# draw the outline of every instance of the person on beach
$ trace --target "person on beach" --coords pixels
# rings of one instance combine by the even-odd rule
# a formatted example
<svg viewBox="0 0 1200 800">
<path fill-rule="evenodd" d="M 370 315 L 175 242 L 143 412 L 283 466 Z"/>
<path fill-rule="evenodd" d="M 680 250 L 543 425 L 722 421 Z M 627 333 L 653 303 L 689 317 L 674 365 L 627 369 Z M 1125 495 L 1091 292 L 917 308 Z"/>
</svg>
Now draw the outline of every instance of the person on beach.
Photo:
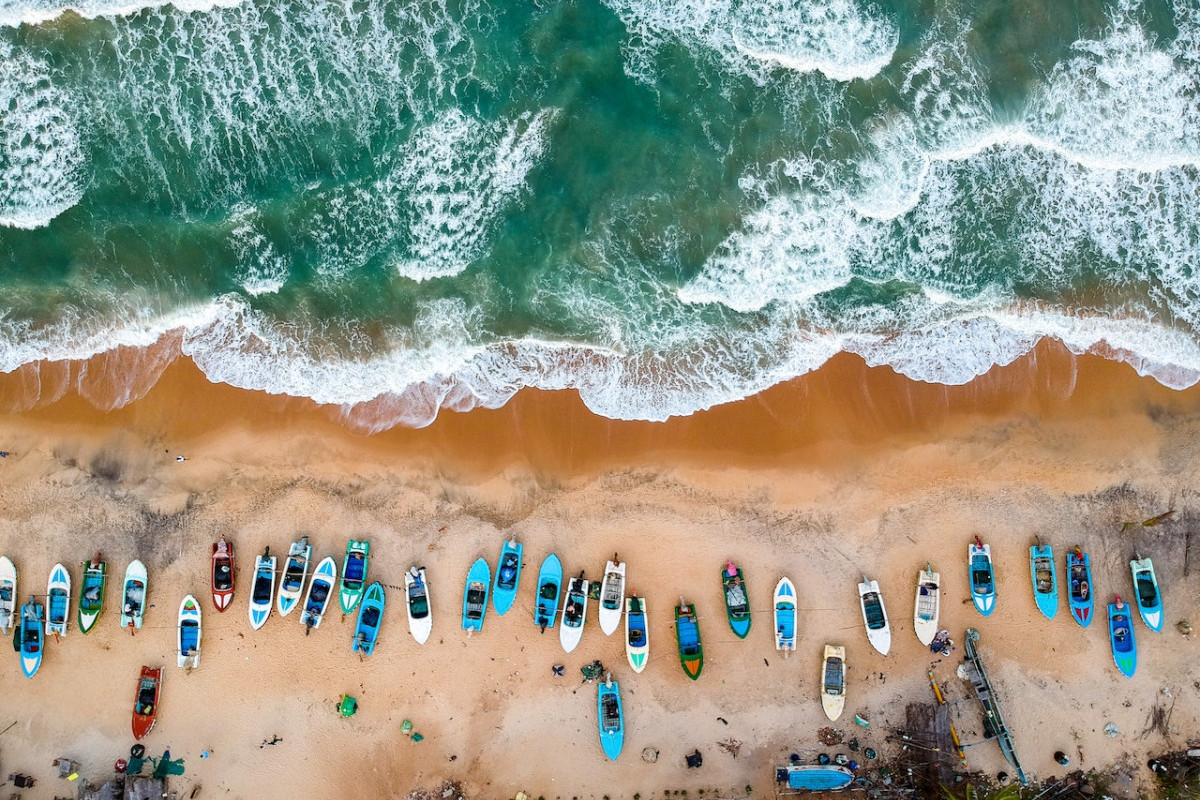
<svg viewBox="0 0 1200 800">
<path fill-rule="evenodd" d="M 264 740 L 260 745 L 260 749 L 266 748 L 264 746 L 275 745 L 283 739 L 274 734 L 271 740 Z"/>
</svg>

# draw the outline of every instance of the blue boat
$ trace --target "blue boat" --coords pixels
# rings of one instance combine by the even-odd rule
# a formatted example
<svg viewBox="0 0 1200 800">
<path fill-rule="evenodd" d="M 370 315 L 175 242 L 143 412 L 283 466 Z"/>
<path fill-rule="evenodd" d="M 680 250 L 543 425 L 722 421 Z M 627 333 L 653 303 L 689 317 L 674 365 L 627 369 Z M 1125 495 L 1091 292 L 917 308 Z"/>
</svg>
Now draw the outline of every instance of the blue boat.
<svg viewBox="0 0 1200 800">
<path fill-rule="evenodd" d="M 776 769 L 776 781 L 781 784 L 786 783 L 787 788 L 791 789 L 815 791 L 831 791 L 841 789 L 850 785 L 854 779 L 853 773 L 847 768 L 835 765 L 790 765 Z"/>
<path fill-rule="evenodd" d="M 1030 547 L 1030 568 L 1035 600 L 1040 611 L 1049 619 L 1053 619 L 1056 615 L 1059 602 L 1058 584 L 1054 566 L 1053 551 L 1050 545 L 1039 544 Z"/>
<path fill-rule="evenodd" d="M 482 630 L 484 619 L 486 613 L 490 580 L 490 568 L 486 560 L 479 558 L 473 564 L 469 571 L 466 581 L 464 592 L 462 620 L 462 629 L 472 632 Z"/>
<path fill-rule="evenodd" d="M 1109 634 L 1114 660 L 1119 670 L 1128 677 L 1133 677 L 1137 664 L 1136 641 L 1128 604 L 1122 602 L 1120 596 L 1116 596 L 1116 602 L 1108 605 Z"/>
<path fill-rule="evenodd" d="M 554 628 L 562 582 L 563 572 L 561 563 L 556 554 L 552 553 L 543 560 L 539 573 L 537 585 L 537 598 L 534 616 L 534 621 L 543 631 L 547 628 Z"/>
<path fill-rule="evenodd" d="M 515 540 L 508 540 L 504 545 L 501 552 L 493 588 L 493 604 L 498 615 L 504 615 L 511 609 L 516 597 L 520 575 L 523 546 Z"/>
<path fill-rule="evenodd" d="M 598 724 L 601 743 L 605 753 L 611 760 L 617 760 L 623 747 L 624 737 L 623 711 L 619 691 L 619 684 L 611 679 L 611 672 L 605 681 L 598 685 L 597 699 L 598 713 Z"/>
<path fill-rule="evenodd" d="M 352 651 L 368 655 L 373 654 L 380 628 L 386 602 L 385 590 L 381 582 L 375 581 L 369 586 L 359 602 L 359 606 L 354 639 L 352 645 Z"/>
<path fill-rule="evenodd" d="M 1094 604 L 1089 554 L 1083 552 L 1077 546 L 1073 552 L 1068 553 L 1067 560 L 1068 600 L 1073 618 L 1083 627 L 1089 627 L 1094 613 Z"/>
<path fill-rule="evenodd" d="M 1144 622 L 1151 631 L 1161 632 L 1163 621 L 1163 608 L 1158 584 L 1151 559 L 1137 556 L 1130 564 L 1138 609 Z"/>
<path fill-rule="evenodd" d="M 969 571 L 972 599 L 975 606 L 983 616 L 989 616 L 994 610 L 996 598 L 993 564 L 989 545 L 985 544 L 976 535 L 975 542 L 969 545 Z"/>
<path fill-rule="evenodd" d="M 21 620 L 16 632 L 16 643 L 20 653 L 23 674 L 28 678 L 32 678 L 39 668 L 42 662 L 43 650 L 43 629 L 44 607 L 36 602 L 32 595 L 29 602 L 21 608 Z"/>
</svg>

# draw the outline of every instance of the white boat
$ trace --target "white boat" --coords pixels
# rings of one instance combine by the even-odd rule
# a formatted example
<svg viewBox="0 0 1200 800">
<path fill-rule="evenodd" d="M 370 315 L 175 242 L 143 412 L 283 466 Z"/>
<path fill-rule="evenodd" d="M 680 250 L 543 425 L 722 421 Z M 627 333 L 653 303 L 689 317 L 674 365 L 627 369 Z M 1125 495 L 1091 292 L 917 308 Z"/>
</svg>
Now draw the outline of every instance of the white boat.
<svg viewBox="0 0 1200 800">
<path fill-rule="evenodd" d="M 64 564 L 58 563 L 53 567 L 49 577 L 48 583 L 45 631 L 47 635 L 64 636 L 66 632 L 69 613 L 71 582 L 70 574 Z"/>
<path fill-rule="evenodd" d="M 310 631 L 319 627 L 330 600 L 337 578 L 337 568 L 333 557 L 327 557 L 319 562 L 313 573 L 303 605 L 300 620 L 301 624 L 305 625 L 307 636 Z"/>
<path fill-rule="evenodd" d="M 275 577 L 277 558 L 271 555 L 269 545 L 263 553 L 256 557 L 254 574 L 249 605 L 249 617 L 252 629 L 257 630 L 261 628 L 269 617 L 274 605 Z"/>
<path fill-rule="evenodd" d="M 583 578 L 582 571 L 579 577 L 571 578 L 568 583 L 568 588 L 565 595 L 560 628 L 560 642 L 566 653 L 570 653 L 576 648 L 580 641 L 585 621 L 589 587 L 589 581 Z"/>
<path fill-rule="evenodd" d="M 312 549 L 306 535 L 299 540 L 292 543 L 285 564 L 283 573 L 277 593 L 277 607 L 280 614 L 285 617 L 297 606 L 304 589 Z"/>
<path fill-rule="evenodd" d="M 914 611 L 914 631 L 918 639 L 925 645 L 930 645 L 937 633 L 940 613 L 940 575 L 932 570 L 931 565 L 927 564 L 926 569 L 918 573 Z"/>
<path fill-rule="evenodd" d="M 420 644 L 425 644 L 431 634 L 432 624 L 432 617 L 426 573 L 426 568 L 413 565 L 405 574 L 406 610 L 410 632 L 415 640 Z"/>
<path fill-rule="evenodd" d="M 620 626 L 624 602 L 624 592 L 626 576 L 626 564 L 617 560 L 618 556 L 614 554 L 614 559 L 607 562 L 601 590 L 600 603 L 598 611 L 598 619 L 600 627 L 606 635 L 612 635 Z"/>
<path fill-rule="evenodd" d="M 837 721 L 843 712 L 845 703 L 845 651 L 844 647 L 825 644 L 821 673 L 821 701 L 824 712 L 830 721 Z"/>
<path fill-rule="evenodd" d="M 182 600 L 179 608 L 177 640 L 178 649 L 177 662 L 179 667 L 185 669 L 196 669 L 200 663 L 202 630 L 200 605 L 193 596 L 189 594 Z"/>
<path fill-rule="evenodd" d="M 877 581 L 869 580 L 864 574 L 863 580 L 858 586 L 860 597 L 860 603 L 869 641 L 876 650 L 885 656 L 890 651 L 891 633 L 885 606 Z"/>
<path fill-rule="evenodd" d="M 122 628 L 141 629 L 143 621 L 147 591 L 147 572 L 144 564 L 136 559 L 127 566 L 121 597 L 122 607 L 120 622 Z"/>
<path fill-rule="evenodd" d="M 626 602 L 625 625 L 626 637 L 626 654 L 631 667 L 636 673 L 641 673 L 647 663 L 649 650 L 647 617 L 645 599 L 634 593 Z"/>
<path fill-rule="evenodd" d="M 777 585 L 774 594 L 774 623 L 776 648 L 784 653 L 785 658 L 796 649 L 797 621 L 797 612 L 795 587 L 788 577 L 782 577 Z"/>
<path fill-rule="evenodd" d="M 6 556 L 0 556 L 0 635 L 7 635 L 15 624 L 17 609 L 17 589 L 16 585 L 17 575 L 14 563 Z"/>
</svg>

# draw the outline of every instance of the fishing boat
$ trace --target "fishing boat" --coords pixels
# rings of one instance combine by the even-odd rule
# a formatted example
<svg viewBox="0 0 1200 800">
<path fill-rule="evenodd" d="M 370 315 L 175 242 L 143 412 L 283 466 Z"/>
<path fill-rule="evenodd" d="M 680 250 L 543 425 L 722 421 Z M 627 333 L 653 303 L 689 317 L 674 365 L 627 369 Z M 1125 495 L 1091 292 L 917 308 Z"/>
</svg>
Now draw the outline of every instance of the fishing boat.
<svg viewBox="0 0 1200 800">
<path fill-rule="evenodd" d="M 776 584 L 774 596 L 774 620 L 776 649 L 783 652 L 785 658 L 796 649 L 797 623 L 797 612 L 795 587 L 788 577 L 784 577 Z"/>
<path fill-rule="evenodd" d="M 17 573 L 14 563 L 6 556 L 0 556 L 0 634 L 7 635 L 9 630 L 13 628 L 16 622 L 17 604 Z"/>
<path fill-rule="evenodd" d="M 695 608 L 694 604 L 687 604 L 681 595 L 679 604 L 675 608 L 675 619 L 679 656 L 684 672 L 693 680 L 697 680 L 702 671 L 704 659 L 702 642 Z"/>
<path fill-rule="evenodd" d="M 287 616 L 299 603 L 307 576 L 312 549 L 307 536 L 303 536 L 300 540 L 294 541 L 291 545 L 277 593 L 277 608 L 281 616 Z"/>
<path fill-rule="evenodd" d="M 1093 617 L 1094 605 L 1089 554 L 1085 553 L 1078 546 L 1068 553 L 1067 558 L 1068 600 L 1073 618 L 1083 627 L 1089 627 Z"/>
<path fill-rule="evenodd" d="M 735 635 L 743 639 L 747 636 L 751 626 L 751 616 L 744 577 L 742 569 L 731 561 L 727 561 L 721 576 L 728 621 Z"/>
<path fill-rule="evenodd" d="M 611 635 L 619 628 L 624 607 L 624 593 L 626 578 L 626 563 L 619 561 L 618 554 L 614 554 L 614 559 L 607 561 L 601 587 L 600 604 L 598 610 L 598 621 L 601 629 L 605 635 Z"/>
<path fill-rule="evenodd" d="M 216 610 L 221 613 L 228 608 L 232 602 L 235 590 L 236 570 L 234 554 L 234 545 L 223 536 L 218 541 L 212 545 L 212 574 L 211 578 L 213 603 Z"/>
<path fill-rule="evenodd" d="M 968 554 L 972 599 L 975 606 L 983 616 L 989 616 L 994 610 L 996 598 L 996 593 L 993 564 L 991 554 L 990 545 L 983 543 L 977 535 L 974 542 L 969 545 Z"/>
<path fill-rule="evenodd" d="M 319 562 L 310 580 L 308 589 L 303 605 L 300 621 L 305 627 L 307 636 L 312 630 L 319 628 L 333 592 L 337 577 L 336 563 L 332 557 L 326 557 Z"/>
<path fill-rule="evenodd" d="M 617 760 L 623 747 L 624 737 L 623 713 L 618 682 L 612 680 L 611 673 L 608 673 L 605 681 L 598 684 L 597 699 L 599 734 L 603 750 L 610 760 Z"/>
<path fill-rule="evenodd" d="M 830 721 L 837 721 L 843 712 L 845 703 L 845 651 L 844 647 L 825 644 L 821 675 L 821 702 L 823 710 Z"/>
<path fill-rule="evenodd" d="M 371 656 L 375 648 L 385 607 L 385 591 L 383 585 L 377 581 L 368 586 L 359 604 L 354 639 L 352 645 L 352 651 Z"/>
<path fill-rule="evenodd" d="M 178 615 L 178 631 L 177 638 L 178 650 L 177 659 L 179 667 L 185 669 L 196 669 L 200 663 L 202 630 L 201 623 L 201 609 L 194 596 L 189 594 L 181 602 Z"/>
<path fill-rule="evenodd" d="M 1035 601 L 1039 610 L 1049 619 L 1053 619 L 1056 615 L 1059 602 L 1059 595 L 1052 546 L 1039 543 L 1030 547 L 1030 569 Z"/>
<path fill-rule="evenodd" d="M 93 628 L 102 610 L 106 584 L 106 562 L 102 560 L 102 553 L 98 552 L 94 558 L 87 562 L 81 583 L 80 594 L 77 610 L 78 625 L 81 633 L 86 634 Z"/>
<path fill-rule="evenodd" d="M 70 574 L 62 563 L 58 563 L 52 569 L 48 580 L 47 593 L 48 597 L 45 629 L 46 635 L 53 635 L 57 638 L 66 635 L 69 607 L 71 584 Z"/>
<path fill-rule="evenodd" d="M 1163 611 L 1160 592 L 1151 558 L 1141 558 L 1139 554 L 1135 559 L 1130 561 L 1130 565 L 1138 610 L 1146 626 L 1152 631 L 1161 632 L 1163 621 Z"/>
<path fill-rule="evenodd" d="M 940 575 L 932 570 L 932 565 L 927 563 L 926 568 L 918 573 L 914 610 L 914 631 L 918 639 L 926 646 L 930 645 L 937 633 L 940 614 Z"/>
<path fill-rule="evenodd" d="M 122 599 L 121 627 L 133 630 L 142 628 L 147 592 L 147 572 L 143 563 L 135 558 L 127 568 L 123 584 Z"/>
<path fill-rule="evenodd" d="M 349 540 L 345 554 L 339 590 L 339 604 L 343 614 L 350 614 L 360 602 L 368 576 L 370 545 L 368 540 Z"/>
<path fill-rule="evenodd" d="M 31 596 L 28 603 L 22 606 L 20 623 L 15 633 L 20 654 L 23 674 L 28 678 L 32 678 L 41 665 L 43 656 L 43 630 L 44 606 L 35 602 L 35 598 Z"/>
<path fill-rule="evenodd" d="M 160 694 L 162 674 L 162 669 L 143 666 L 139 678 L 132 719 L 132 731 L 135 739 L 140 740 L 150 733 L 156 723 Z"/>
<path fill-rule="evenodd" d="M 1121 673 L 1128 677 L 1133 677 L 1137 664 L 1136 642 L 1128 604 L 1124 603 L 1118 594 L 1114 603 L 1107 604 L 1110 641 L 1115 663 Z"/>
<path fill-rule="evenodd" d="M 569 653 L 573 651 L 580 642 L 586 618 L 586 612 L 590 583 L 581 571 L 580 576 L 569 579 L 563 606 L 560 630 L 560 642 L 565 652 Z"/>
<path fill-rule="evenodd" d="M 468 632 L 481 631 L 486 613 L 490 580 L 490 567 L 485 559 L 479 558 L 473 564 L 469 571 L 465 585 L 462 616 L 462 628 Z"/>
<path fill-rule="evenodd" d="M 492 593 L 492 601 L 497 614 L 504 615 L 511 609 L 516 597 L 520 577 L 523 546 L 515 540 L 510 540 L 503 543 Z"/>
<path fill-rule="evenodd" d="M 891 639 L 890 627 L 884 603 L 877 581 L 869 580 L 864 574 L 863 581 L 858 584 L 861 609 L 869 641 L 875 649 L 886 656 L 890 649 Z"/>
<path fill-rule="evenodd" d="M 261 555 L 256 556 L 254 576 L 249 607 L 249 617 L 252 629 L 257 630 L 261 628 L 269 617 L 274 606 L 275 573 L 277 561 L 276 557 L 271 555 L 269 545 Z"/>
<path fill-rule="evenodd" d="M 641 673 L 647 664 L 649 650 L 647 618 L 644 598 L 639 597 L 635 592 L 626 601 L 625 626 L 625 641 L 627 658 L 632 669 L 637 673 Z"/>
<path fill-rule="evenodd" d="M 406 611 L 410 633 L 419 644 L 425 644 L 431 634 L 432 624 L 432 617 L 426 573 L 425 568 L 414 565 L 405 573 Z"/>
<path fill-rule="evenodd" d="M 558 601 L 561 593 L 562 581 L 562 565 L 556 554 L 551 553 L 543 560 L 539 573 L 537 583 L 537 594 L 534 612 L 534 620 L 543 633 L 548 628 L 554 628 L 558 609 Z"/>
<path fill-rule="evenodd" d="M 832 765 L 792 765 L 776 768 L 776 779 L 779 784 L 786 784 L 788 789 L 815 791 L 833 791 L 847 787 L 854 781 L 854 775 L 847 767 Z"/>
</svg>

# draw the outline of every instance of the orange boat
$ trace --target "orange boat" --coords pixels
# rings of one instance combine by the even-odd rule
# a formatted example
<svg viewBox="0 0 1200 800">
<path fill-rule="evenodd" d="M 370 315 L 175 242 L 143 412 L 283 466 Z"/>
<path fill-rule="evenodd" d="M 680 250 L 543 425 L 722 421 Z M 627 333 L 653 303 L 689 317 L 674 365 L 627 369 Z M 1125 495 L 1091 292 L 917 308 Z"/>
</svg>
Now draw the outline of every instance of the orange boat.
<svg viewBox="0 0 1200 800">
<path fill-rule="evenodd" d="M 161 684 L 162 668 L 153 668 L 143 665 L 140 675 L 132 719 L 132 731 L 136 740 L 141 740 L 152 730 L 156 722 Z"/>
<path fill-rule="evenodd" d="M 236 571 L 234 559 L 234 546 L 222 536 L 220 540 L 212 545 L 212 593 L 214 605 L 217 611 L 222 612 L 227 609 L 233 600 Z"/>
</svg>

